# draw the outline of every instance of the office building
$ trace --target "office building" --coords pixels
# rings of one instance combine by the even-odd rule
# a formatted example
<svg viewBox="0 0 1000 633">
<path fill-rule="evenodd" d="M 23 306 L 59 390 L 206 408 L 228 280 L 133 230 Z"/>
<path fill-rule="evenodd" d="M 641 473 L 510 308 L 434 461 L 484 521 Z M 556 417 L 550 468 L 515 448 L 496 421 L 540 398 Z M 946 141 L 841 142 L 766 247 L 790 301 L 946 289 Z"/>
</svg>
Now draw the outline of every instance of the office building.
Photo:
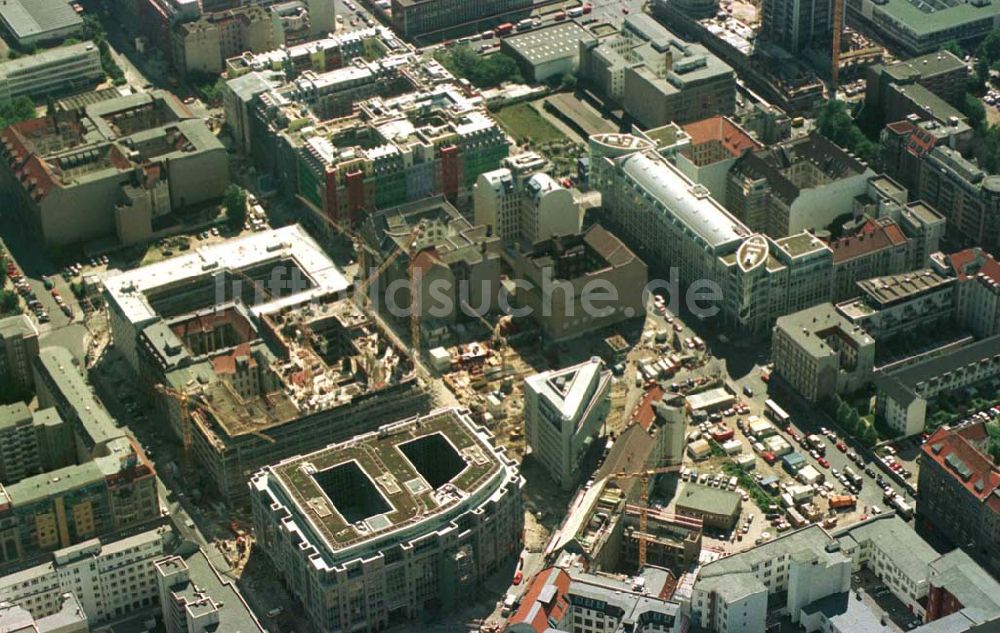
<svg viewBox="0 0 1000 633">
<path fill-rule="evenodd" d="M 688 42 L 666 29 L 649 15 L 636 13 L 626 17 L 619 33 L 580 43 L 580 75 L 593 83 L 610 104 L 619 105 L 645 129 L 659 127 L 671 123 L 681 124 L 702 119 L 711 115 L 731 115 L 735 109 L 735 75 L 733 69 L 699 44 Z"/>
<path fill-rule="evenodd" d="M 584 232 L 572 235 L 558 235 L 534 244 L 530 251 L 516 255 L 513 266 L 515 278 L 523 281 L 515 287 L 515 301 L 529 311 L 527 315 L 539 325 L 545 337 L 554 341 L 572 339 L 592 331 L 644 315 L 643 301 L 648 271 L 645 263 L 614 235 L 597 223 Z"/>
<path fill-rule="evenodd" d="M 89 633 L 90 629 L 87 618 L 74 594 L 69 593 L 60 596 L 61 602 L 59 610 L 51 615 L 43 617 L 36 617 L 22 607 L 6 602 L 0 602 L 0 630 L 16 633 Z"/>
<path fill-rule="evenodd" d="M 792 622 L 799 622 L 803 607 L 828 596 L 850 591 L 851 585 L 852 560 L 836 548 L 834 539 L 816 524 L 797 531 L 787 533 L 747 551 L 720 558 L 702 566 L 698 572 L 691 593 L 691 620 L 693 626 L 719 633 L 765 630 L 769 612 L 790 616 Z"/>
<path fill-rule="evenodd" d="M 673 165 L 656 152 L 652 141 L 629 135 L 609 134 L 590 137 L 591 188 L 601 192 L 610 225 L 629 247 L 657 270 L 676 269 L 681 292 L 717 287 L 711 302 L 700 303 L 697 308 L 720 323 L 721 328 L 751 336 L 768 337 L 776 317 L 830 300 L 832 275 L 832 250 L 815 236 L 805 232 L 776 240 L 754 233 L 712 198 L 704 186 L 694 184 Z"/>
<path fill-rule="evenodd" d="M 969 628 L 990 622 L 995 622 L 1000 615 L 1000 584 L 982 567 L 961 549 L 954 549 L 929 564 L 928 593 L 924 618 L 926 622 L 931 623 L 940 621 L 954 623 L 956 629 L 967 624 Z"/>
<path fill-rule="evenodd" d="M 833 0 L 765 0 L 762 13 L 760 35 L 767 40 L 779 46 L 789 53 L 799 54 L 810 48 L 822 49 L 830 44 L 831 34 L 834 28 L 843 28 L 839 25 L 834 26 Z"/>
<path fill-rule="evenodd" d="M 725 200 L 728 175 L 731 168 L 745 152 L 760 150 L 763 146 L 746 131 L 728 117 L 717 115 L 684 125 L 683 130 L 690 138 L 690 143 L 674 155 L 675 163 L 679 170 L 692 181 L 706 187 L 713 198 L 717 200 Z"/>
<path fill-rule="evenodd" d="M 509 140 L 483 108 L 465 96 L 454 86 L 445 84 L 425 92 L 411 92 L 390 99 L 374 98 L 355 105 L 357 116 L 329 121 L 323 134 L 312 128 L 287 135 L 287 139 L 295 155 L 297 171 L 292 180 L 295 190 L 336 221 L 356 222 L 366 213 L 418 200 L 439 193 L 460 208 L 466 207 L 479 174 L 498 168 L 508 152 Z M 391 79 L 379 88 L 379 77 L 365 79 L 366 89 L 383 90 L 391 86 Z"/>
<path fill-rule="evenodd" d="M 320 74 L 350 65 L 352 60 L 370 53 L 387 54 L 404 45 L 386 28 L 361 28 L 289 46 L 280 46 L 263 52 L 241 51 L 238 55 L 226 59 L 226 75 L 230 80 L 251 72 L 277 71 L 283 74 L 290 68 L 295 76 L 310 71 Z"/>
<path fill-rule="evenodd" d="M 957 315 L 955 278 L 932 268 L 921 268 L 906 273 L 866 279 L 856 283 L 860 294 L 857 298 L 838 304 L 838 311 L 852 323 L 866 331 L 874 338 L 884 343 L 899 335 L 921 331 L 931 331 L 936 327 L 953 322 Z"/>
<path fill-rule="evenodd" d="M 912 99 L 920 99 L 926 90 L 947 105 L 961 103 L 966 90 L 969 68 L 963 60 L 945 49 L 936 52 L 886 65 L 880 64 L 869 66 L 866 70 L 866 104 L 880 108 L 886 121 L 901 121 L 918 109 L 907 105 L 902 97 L 916 85 L 922 89 L 910 94 Z M 934 112 L 933 117 L 940 121 L 947 122 L 944 112 Z M 936 101 L 932 100 L 928 107 L 932 109 Z"/>
<path fill-rule="evenodd" d="M 90 41 L 44 50 L 35 54 L 6 61 L 0 64 L 0 100 L 7 101 L 26 96 L 36 102 L 43 101 L 46 97 L 65 94 L 91 87 L 101 82 L 105 77 L 97 46 Z"/>
<path fill-rule="evenodd" d="M 411 39 L 475 22 L 487 25 L 505 22 L 515 22 L 520 18 L 529 17 L 532 4 L 530 0 L 501 0 L 487 4 L 479 1 L 459 0 L 391 0 L 392 29 L 405 38 Z M 469 25 L 469 31 L 477 30 Z"/>
<path fill-rule="evenodd" d="M 158 596 L 161 611 L 163 628 L 168 633 L 212 633 L 218 631 L 229 631 L 243 633 L 263 633 L 267 631 L 244 598 L 234 581 L 220 573 L 212 564 L 205 553 L 189 545 L 176 554 L 154 562 Z"/>
<path fill-rule="evenodd" d="M 6 35 L 17 45 L 25 48 L 65 39 L 79 34 L 83 28 L 83 20 L 67 0 L 8 0 L 0 5 L 0 22 Z"/>
<path fill-rule="evenodd" d="M 1000 467 L 994 463 L 987 452 L 989 437 L 985 424 L 981 423 L 959 429 L 938 428 L 921 447 L 918 485 L 921 493 L 916 502 L 918 515 L 994 574 L 1000 573 L 1000 532 L 996 529 L 1000 522 Z"/>
<path fill-rule="evenodd" d="M 919 190 L 922 164 L 927 155 L 938 146 L 964 151 L 972 141 L 973 131 L 971 127 L 960 121 L 958 125 L 944 124 L 933 118 L 913 113 L 904 120 L 887 123 L 880 134 L 879 149 L 882 167 L 887 175 L 919 197 Z"/>
<path fill-rule="evenodd" d="M 852 393 L 871 381 L 874 369 L 875 341 L 868 333 L 839 314 L 832 304 L 825 303 L 777 319 L 772 340 L 772 356 L 775 374 L 783 379 L 797 392 L 810 402 L 818 403 L 837 394 Z"/>
<path fill-rule="evenodd" d="M 302 603 L 304 613 L 316 629 L 333 632 L 381 628 L 421 617 L 434 604 L 445 612 L 462 606 L 483 580 L 519 554 L 523 520 L 521 493 L 523 480 L 515 463 L 494 445 L 487 429 L 475 426 L 466 411 L 457 409 L 443 409 L 387 425 L 374 432 L 266 467 L 251 478 L 251 496 L 258 546 L 268 555 L 291 594 Z"/>
<path fill-rule="evenodd" d="M 416 309 L 421 316 L 421 325 L 430 328 L 436 323 L 456 323 L 483 313 L 499 311 L 501 241 L 483 225 L 473 225 L 452 205 L 441 197 L 435 197 L 377 212 L 369 216 L 362 225 L 363 238 L 378 255 L 365 261 L 366 270 L 361 273 L 364 278 L 371 274 L 384 262 L 393 259 L 388 268 L 380 273 L 369 287 L 373 305 L 395 316 L 408 316 L 410 308 Z M 410 296 L 414 282 L 418 290 L 416 306 Z"/>
<path fill-rule="evenodd" d="M 509 55 L 517 62 L 523 77 L 528 81 L 535 83 L 542 83 L 554 78 L 572 76 L 578 68 L 581 48 L 596 42 L 597 37 L 575 21 L 570 20 L 506 37 L 500 40 L 500 52 Z"/>
<path fill-rule="evenodd" d="M 135 611 L 156 605 L 159 598 L 154 562 L 162 558 L 173 544 L 173 533 L 168 527 L 162 526 L 115 540 L 92 539 L 56 551 L 43 563 L 0 577 L 0 602 L 12 603 L 28 611 L 36 618 L 48 617 L 59 613 L 66 594 L 73 594 L 89 623 L 94 625 L 118 619 Z"/>
<path fill-rule="evenodd" d="M 176 398 L 156 391 L 161 384 L 211 408 L 192 411 L 192 452 L 204 481 L 228 501 L 246 496 L 248 474 L 270 463 L 374 429 L 381 423 L 416 413 L 424 408 L 428 396 L 418 382 L 411 359 L 345 295 L 351 284 L 301 227 L 294 225 L 275 230 L 255 233 L 122 273 L 113 270 L 103 280 L 115 345 L 135 373 L 137 386 L 161 400 L 177 438 L 184 437 L 185 415 Z"/>
<path fill-rule="evenodd" d="M 540 462 L 553 480 L 564 490 L 571 490 L 585 473 L 580 470 L 584 459 L 589 456 L 593 457 L 610 408 L 611 373 L 600 359 L 593 358 L 588 361 L 563 369 L 546 371 L 526 378 L 524 383 L 525 403 L 525 427 L 527 442 L 535 459 Z"/>
<path fill-rule="evenodd" d="M 33 386 L 32 364 L 39 351 L 38 331 L 30 317 L 24 314 L 21 314 L 0 319 L 0 380 L 21 390 L 30 391 Z"/>
<path fill-rule="evenodd" d="M 780 238 L 807 230 L 826 229 L 836 218 L 852 212 L 854 198 L 866 192 L 868 179 L 875 174 L 869 167 L 818 133 L 812 133 L 757 152 L 748 152 L 739 159 L 730 171 L 725 200 L 727 208 L 752 230 L 762 232 L 773 238 Z"/>
<path fill-rule="evenodd" d="M 507 621 L 506 633 L 543 633 L 550 631 L 573 633 L 596 631 L 603 633 L 626 633 L 630 631 L 658 631 L 664 633 L 678 633 L 686 629 L 682 606 L 668 598 L 674 579 L 668 571 L 652 566 L 643 568 L 634 576 L 628 576 L 585 572 L 578 566 L 558 566 L 545 568 L 535 576 L 521 601 L 518 609 Z"/>
<path fill-rule="evenodd" d="M 0 177 L 16 191 L 27 224 L 41 236 L 46 246 L 63 246 L 112 237 L 124 245 L 149 239 L 153 221 L 181 208 L 220 198 L 228 182 L 228 156 L 223 146 L 205 124 L 172 94 L 158 90 L 100 101 L 78 109 L 16 123 L 0 133 Z"/>
<path fill-rule="evenodd" d="M 473 188 L 473 206 L 476 223 L 486 226 L 508 246 L 530 245 L 553 236 L 578 234 L 582 227 L 582 212 L 571 191 L 563 187 L 544 171 L 548 163 L 537 154 L 530 152 L 504 158 L 499 169 L 480 174 Z"/>
<path fill-rule="evenodd" d="M 889 176 L 881 174 L 869 179 L 867 193 L 856 201 L 855 218 L 859 212 L 863 216 L 852 222 L 846 223 L 845 227 L 860 226 L 855 232 L 861 232 L 863 227 L 872 227 L 865 219 L 870 219 L 888 228 L 891 222 L 897 226 L 907 241 L 907 254 L 904 269 L 896 272 L 902 272 L 926 267 L 932 254 L 938 252 L 940 243 L 945 235 L 946 221 L 933 207 L 921 200 L 910 201 L 907 188 Z M 887 258 L 879 251 L 895 247 L 885 246 L 879 249 L 868 247 L 859 249 L 861 259 L 848 258 L 843 261 L 843 267 L 836 274 L 843 272 L 856 279 L 879 276 L 892 273 L 891 267 L 896 265 L 894 258 Z M 844 287 L 840 282 L 848 279 L 838 278 L 838 290 L 843 291 Z M 882 271 L 871 274 L 861 274 L 868 271 Z M 898 242 L 899 238 L 895 237 L 889 242 Z"/>
<path fill-rule="evenodd" d="M 0 482 L 7 485 L 16 483 L 30 476 L 57 469 L 75 463 L 76 457 L 75 442 L 72 428 L 62 420 L 55 408 L 40 409 L 32 413 L 21 401 L 11 405 L 0 406 Z"/>
<path fill-rule="evenodd" d="M 878 374 L 875 379 L 877 406 L 877 411 L 891 428 L 901 435 L 908 436 L 922 432 L 925 427 L 928 403 L 939 394 L 953 392 L 994 378 L 1000 370 L 1000 336 L 995 336 L 959 347 L 899 369 Z"/>
<path fill-rule="evenodd" d="M 980 0 L 937 5 L 912 3 L 907 0 L 849 0 L 845 5 L 849 16 L 870 29 L 895 50 L 904 55 L 917 55 L 932 54 L 940 50 L 949 42 L 955 40 L 962 46 L 971 45 L 980 40 L 995 28 L 996 8 L 991 2 Z"/>
<path fill-rule="evenodd" d="M 860 280 L 901 273 L 911 270 L 912 257 L 910 241 L 900 227 L 891 218 L 867 219 L 857 229 L 829 243 L 833 253 L 834 269 L 833 296 L 834 302 L 857 296 L 858 292 L 857 285 Z"/>
<path fill-rule="evenodd" d="M 283 33 L 267 8 L 253 5 L 220 11 L 204 13 L 194 20 L 178 23 L 172 28 L 173 48 L 172 58 L 175 68 L 184 73 L 194 72 L 208 74 L 220 73 L 226 68 L 226 60 L 245 51 L 257 53 L 273 50 L 284 43 Z"/>
</svg>

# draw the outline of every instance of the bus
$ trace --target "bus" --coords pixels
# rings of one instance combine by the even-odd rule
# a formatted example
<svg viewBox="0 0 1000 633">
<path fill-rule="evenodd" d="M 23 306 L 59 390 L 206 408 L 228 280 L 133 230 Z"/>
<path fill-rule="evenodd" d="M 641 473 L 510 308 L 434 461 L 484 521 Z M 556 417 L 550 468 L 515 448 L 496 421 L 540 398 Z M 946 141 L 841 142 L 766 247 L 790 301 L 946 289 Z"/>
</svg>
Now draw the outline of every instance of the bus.
<svg viewBox="0 0 1000 633">
<path fill-rule="evenodd" d="M 789 414 L 782 409 L 779 405 L 769 398 L 765 403 L 765 412 L 778 426 L 783 428 L 789 425 L 791 420 Z"/>
</svg>

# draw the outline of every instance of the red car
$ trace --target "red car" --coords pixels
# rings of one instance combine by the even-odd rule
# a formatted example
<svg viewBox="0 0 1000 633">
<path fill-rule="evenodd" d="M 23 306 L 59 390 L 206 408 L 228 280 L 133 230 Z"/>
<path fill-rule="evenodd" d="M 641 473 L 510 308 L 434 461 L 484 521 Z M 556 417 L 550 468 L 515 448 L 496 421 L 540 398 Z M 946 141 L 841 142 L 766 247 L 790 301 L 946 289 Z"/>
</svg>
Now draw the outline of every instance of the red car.
<svg viewBox="0 0 1000 633">
<path fill-rule="evenodd" d="M 514 575 L 512 584 L 516 586 L 520 584 L 523 578 L 523 573 L 519 570 Z"/>
<path fill-rule="evenodd" d="M 794 431 L 789 430 L 789 437 L 790 435 L 791 439 L 797 442 L 800 440 L 800 436 Z"/>
<path fill-rule="evenodd" d="M 835 446 L 838 450 L 842 452 L 846 452 L 847 448 L 846 444 L 844 442 L 840 441 L 841 442 L 837 442 Z"/>
<path fill-rule="evenodd" d="M 819 460 L 818 458 L 818 463 L 825 468 L 829 469 L 830 468 L 830 464 L 828 460 L 824 458 L 820 458 Z"/>
</svg>

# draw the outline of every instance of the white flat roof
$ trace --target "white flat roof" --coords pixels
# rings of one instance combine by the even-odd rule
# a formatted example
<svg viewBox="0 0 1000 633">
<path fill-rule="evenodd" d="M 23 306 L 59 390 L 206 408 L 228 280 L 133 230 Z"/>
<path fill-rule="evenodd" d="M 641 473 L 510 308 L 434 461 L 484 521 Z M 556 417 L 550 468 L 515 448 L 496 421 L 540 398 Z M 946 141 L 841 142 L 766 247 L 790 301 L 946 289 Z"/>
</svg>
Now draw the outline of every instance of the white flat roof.
<svg viewBox="0 0 1000 633">
<path fill-rule="evenodd" d="M 267 312 L 346 290 L 350 283 L 319 246 L 298 224 L 227 240 L 224 242 L 195 249 L 190 253 L 124 272 L 113 270 L 102 275 L 102 280 L 109 295 L 130 322 L 137 323 L 158 317 L 146 298 L 146 293 L 161 286 L 210 275 L 223 270 L 242 269 L 273 259 L 293 259 L 314 285 L 311 289 L 252 308 L 255 313 Z"/>
</svg>

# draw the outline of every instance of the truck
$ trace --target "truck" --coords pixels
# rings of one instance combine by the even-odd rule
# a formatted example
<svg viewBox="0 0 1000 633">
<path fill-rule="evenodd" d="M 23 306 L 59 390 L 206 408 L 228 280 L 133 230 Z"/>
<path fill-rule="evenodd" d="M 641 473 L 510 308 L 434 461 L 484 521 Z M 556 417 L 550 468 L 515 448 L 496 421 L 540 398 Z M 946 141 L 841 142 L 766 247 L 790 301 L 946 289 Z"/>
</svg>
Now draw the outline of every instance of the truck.
<svg viewBox="0 0 1000 633">
<path fill-rule="evenodd" d="M 856 506 L 856 498 L 852 495 L 833 495 L 829 497 L 829 506 L 831 509 L 848 508 L 852 508 Z"/>
<path fill-rule="evenodd" d="M 517 603 L 517 595 L 513 593 L 510 593 L 505 596 L 501 612 L 501 617 L 508 617 L 512 612 Z"/>
<path fill-rule="evenodd" d="M 517 23 L 516 28 L 518 31 L 522 31 L 529 30 L 533 27 L 533 22 L 530 18 L 521 20 Z"/>
<path fill-rule="evenodd" d="M 807 523 L 806 519 L 793 507 L 789 507 L 786 511 L 786 514 L 790 523 L 796 528 L 804 527 Z"/>
<path fill-rule="evenodd" d="M 897 514 L 905 520 L 910 520 L 913 516 L 913 509 L 900 495 L 896 495 L 891 499 L 889 503 L 892 508 L 896 510 Z"/>
<path fill-rule="evenodd" d="M 581 16 L 585 13 L 583 7 L 575 7 L 566 11 L 567 15 L 572 18 L 576 18 Z"/>
<path fill-rule="evenodd" d="M 509 34 L 513 30 L 514 26 L 512 23 L 503 23 L 494 28 L 494 32 L 498 37 Z"/>
<path fill-rule="evenodd" d="M 863 483 L 863 479 L 849 466 L 845 467 L 843 472 L 845 476 L 851 484 L 855 486 L 860 488 Z"/>
</svg>

